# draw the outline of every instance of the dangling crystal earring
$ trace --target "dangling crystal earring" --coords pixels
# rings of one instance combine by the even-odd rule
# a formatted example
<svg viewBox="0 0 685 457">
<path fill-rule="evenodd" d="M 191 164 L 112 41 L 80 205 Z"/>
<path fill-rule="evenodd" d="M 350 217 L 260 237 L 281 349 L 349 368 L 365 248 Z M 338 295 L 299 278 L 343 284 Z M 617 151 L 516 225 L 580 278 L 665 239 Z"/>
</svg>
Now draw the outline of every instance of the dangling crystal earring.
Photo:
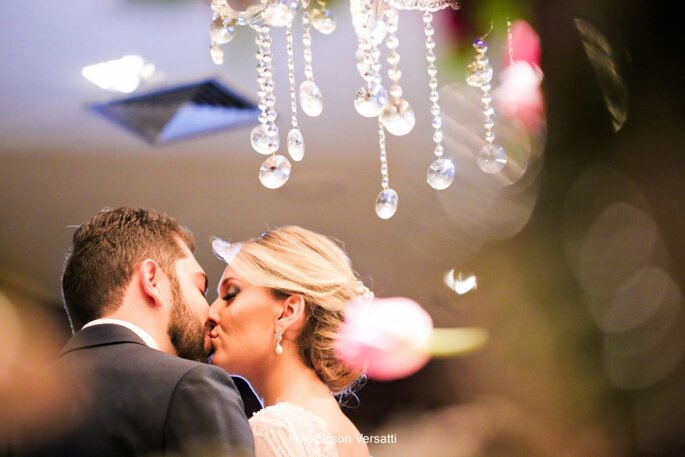
<svg viewBox="0 0 685 457">
<path fill-rule="evenodd" d="M 436 158 L 429 168 L 427 175 L 427 183 L 433 188 L 437 190 L 442 190 L 448 188 L 453 181 L 455 173 L 455 166 L 451 159 L 443 157 L 444 152 L 443 141 L 441 109 L 439 103 L 439 98 L 437 74 L 436 57 L 434 52 L 435 44 L 433 39 L 434 31 L 432 24 L 433 14 L 429 11 L 425 11 L 423 15 L 426 52 L 427 50 L 426 58 L 428 62 L 428 69 L 431 107 L 433 133 L 433 140 L 435 144 L 434 153 Z"/>
<path fill-rule="evenodd" d="M 471 86 L 481 90 L 481 101 L 483 105 L 483 109 L 486 145 L 481 148 L 477 156 L 477 162 L 480 169 L 484 172 L 489 174 L 493 174 L 501 172 L 507 164 L 508 158 L 504 149 L 500 146 L 494 143 L 495 138 L 494 127 L 495 125 L 494 120 L 495 112 L 492 106 L 491 83 L 493 75 L 493 69 L 486 55 L 488 48 L 487 43 L 484 39 L 487 34 L 482 37 L 474 41 L 473 46 L 477 52 L 474 61 L 467 66 L 466 82 Z"/>
<path fill-rule="evenodd" d="M 276 329 L 275 332 L 274 337 L 277 342 L 275 349 L 276 354 L 280 354 L 279 355 L 283 353 L 283 346 L 282 348 L 281 342 L 283 338 L 281 333 L 280 330 Z"/>
</svg>

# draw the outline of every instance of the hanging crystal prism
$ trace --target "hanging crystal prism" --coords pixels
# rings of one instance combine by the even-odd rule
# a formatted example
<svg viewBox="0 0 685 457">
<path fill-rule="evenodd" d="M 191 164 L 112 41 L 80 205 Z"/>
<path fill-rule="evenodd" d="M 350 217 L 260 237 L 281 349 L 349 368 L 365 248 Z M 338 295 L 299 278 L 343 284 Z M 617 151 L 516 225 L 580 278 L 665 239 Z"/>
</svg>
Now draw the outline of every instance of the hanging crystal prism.
<svg viewBox="0 0 685 457">
<path fill-rule="evenodd" d="M 381 169 L 382 181 L 381 183 L 382 189 L 378 195 L 375 204 L 375 210 L 378 217 L 382 219 L 390 219 L 395 213 L 398 206 L 398 196 L 397 192 L 389 187 L 389 181 L 387 157 L 384 128 L 382 123 L 379 118 L 378 125 Z"/>
<path fill-rule="evenodd" d="M 260 124 L 252 129 L 250 136 L 251 145 L 256 152 L 263 155 L 270 155 L 279 149 L 280 141 L 277 128 L 274 134 L 270 129 L 272 127 L 267 124 Z"/>
<path fill-rule="evenodd" d="M 451 159 L 447 158 L 439 158 L 433 162 L 429 168 L 427 176 L 427 183 L 433 188 L 437 190 L 442 190 L 447 188 L 453 182 L 455 171 L 455 166 Z"/>
<path fill-rule="evenodd" d="M 300 90 L 299 94 L 300 98 L 300 104 L 303 110 L 308 116 L 313 117 L 319 116 L 323 109 L 323 96 L 317 84 L 312 80 L 305 80 L 300 86 Z"/>
<path fill-rule="evenodd" d="M 493 71 L 486 54 L 488 48 L 486 42 L 482 38 L 474 41 L 473 45 L 476 51 L 475 61 L 467 66 L 466 75 L 466 80 L 469 85 L 480 89 L 482 93 L 481 98 L 483 105 L 483 109 L 486 144 L 480 149 L 477 155 L 477 162 L 480 169 L 484 172 L 489 174 L 493 174 L 501 172 L 509 161 L 504 148 L 494 143 L 496 136 L 494 130 L 494 109 L 492 106 L 492 97 L 490 93 Z"/>
<path fill-rule="evenodd" d="M 224 45 L 233 39 L 235 35 L 235 27 L 236 23 L 234 19 L 224 17 L 216 13 L 211 24 L 209 33 L 212 44 Z"/>
<path fill-rule="evenodd" d="M 278 150 L 280 144 L 278 128 L 275 123 L 277 116 L 275 108 L 276 99 L 273 93 L 274 89 L 272 63 L 270 28 L 268 24 L 264 23 L 259 27 L 256 39 L 257 47 L 257 78 L 258 88 L 257 93 L 260 99 L 258 106 L 261 111 L 259 118 L 260 125 L 256 126 L 252 131 L 250 136 L 252 148 L 260 154 L 270 154 Z"/>
<path fill-rule="evenodd" d="M 378 39 L 380 33 L 374 30 L 382 30 L 382 36 L 385 37 L 386 29 L 383 14 L 387 7 L 386 0 L 373 0 L 373 4 L 365 1 L 360 7 L 353 1 L 353 22 L 357 31 L 358 41 L 358 67 L 366 83 L 359 89 L 354 100 L 354 105 L 358 113 L 365 117 L 375 117 L 381 114 L 388 100 L 388 92 L 382 85 L 379 43 L 383 41 Z M 356 8 L 359 16 L 355 18 Z"/>
<path fill-rule="evenodd" d="M 304 158 L 305 148 L 304 139 L 301 132 L 298 128 L 294 128 L 289 131 L 287 138 L 287 147 L 289 154 L 294 161 L 300 161 Z"/>
<path fill-rule="evenodd" d="M 288 152 L 292 159 L 296 161 L 302 160 L 305 150 L 304 138 L 298 126 L 297 113 L 297 99 L 295 83 L 294 51 L 293 46 L 292 21 L 286 27 L 287 58 L 289 87 L 291 107 L 291 129 L 287 136 L 287 146 Z"/>
<path fill-rule="evenodd" d="M 380 115 L 380 118 L 385 128 L 393 135 L 399 136 L 408 134 L 413 128 L 415 124 L 415 116 L 414 111 L 409 102 L 402 98 L 403 91 L 400 85 L 401 72 L 398 68 L 398 64 L 400 59 L 397 49 L 399 45 L 399 41 L 396 36 L 399 16 L 394 7 L 390 6 L 385 12 L 386 28 L 387 32 L 385 43 L 388 50 L 387 60 L 389 67 L 387 73 L 391 83 L 389 92 L 390 98 L 384 107 Z"/>
<path fill-rule="evenodd" d="M 478 154 L 477 161 L 480 169 L 486 173 L 493 174 L 501 172 L 508 162 L 508 158 L 504 148 L 496 144 L 491 144 L 489 143 L 481 148 Z"/>
<path fill-rule="evenodd" d="M 375 45 L 379 45 L 383 40 L 386 34 L 385 23 L 383 19 L 383 14 L 387 6 L 386 0 L 350 0 L 350 7 L 354 29 L 357 36 L 360 41 L 368 41 Z"/>
<path fill-rule="evenodd" d="M 210 55 L 213 62 L 217 65 L 222 65 L 224 61 L 224 54 L 223 50 L 220 45 L 216 43 L 212 43 L 210 46 Z"/>
<path fill-rule="evenodd" d="M 359 114 L 365 117 L 372 118 L 380 115 L 387 102 L 388 96 L 386 90 L 380 82 L 369 82 L 366 86 L 362 86 L 357 93 L 354 102 L 355 108 Z"/>
<path fill-rule="evenodd" d="M 326 8 L 326 1 L 318 0 L 319 8 L 312 11 L 311 18 L 312 26 L 321 33 L 325 34 L 329 34 L 333 32 L 337 25 L 336 21 L 331 11 Z"/>
<path fill-rule="evenodd" d="M 275 154 L 263 161 L 263 163 L 260 168 L 259 175 L 260 182 L 266 187 L 270 189 L 275 189 L 280 187 L 286 183 L 290 176 L 291 165 L 287 158 L 281 155 Z"/>
<path fill-rule="evenodd" d="M 428 64 L 428 69 L 431 107 L 433 133 L 433 140 L 435 144 L 434 153 L 436 159 L 429 168 L 427 175 L 427 182 L 433 189 L 442 190 L 448 187 L 453 182 L 455 166 L 450 159 L 443 159 L 444 149 L 442 142 L 443 141 L 441 109 L 439 103 L 439 98 L 437 74 L 436 57 L 434 50 L 435 44 L 433 39 L 434 31 L 432 24 L 433 17 L 431 11 L 424 11 L 423 17 L 424 25 L 424 32 L 426 36 L 425 45 L 427 53 L 426 57 Z"/>
<path fill-rule="evenodd" d="M 321 91 L 314 79 L 313 69 L 312 65 L 311 36 L 312 19 L 311 14 L 307 9 L 310 0 L 302 0 L 302 6 L 303 12 L 302 17 L 303 35 L 302 39 L 304 51 L 303 50 L 304 69 L 305 81 L 302 82 L 299 89 L 300 105 L 304 113 L 311 117 L 319 116 L 322 112 L 323 108 L 323 99 Z"/>
<path fill-rule="evenodd" d="M 225 44 L 234 39 L 236 20 L 226 15 L 222 9 L 217 6 L 215 10 L 213 5 L 213 18 L 209 28 L 210 44 L 210 55 L 214 64 L 221 65 L 224 61 L 224 53 L 221 45 Z"/>
</svg>

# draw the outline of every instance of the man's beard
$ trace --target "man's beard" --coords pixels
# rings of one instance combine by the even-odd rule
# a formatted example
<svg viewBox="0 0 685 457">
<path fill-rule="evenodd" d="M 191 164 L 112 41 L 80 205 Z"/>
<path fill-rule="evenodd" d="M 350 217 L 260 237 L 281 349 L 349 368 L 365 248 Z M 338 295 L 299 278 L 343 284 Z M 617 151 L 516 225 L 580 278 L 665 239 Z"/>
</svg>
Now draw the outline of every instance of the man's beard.
<svg viewBox="0 0 685 457">
<path fill-rule="evenodd" d="M 200 361 L 206 361 L 209 354 L 205 347 L 205 327 L 186 305 L 182 298 L 179 284 L 176 278 L 171 278 L 172 304 L 172 308 L 168 330 L 168 334 L 172 344 L 176 350 L 178 356 L 185 359 Z"/>
</svg>

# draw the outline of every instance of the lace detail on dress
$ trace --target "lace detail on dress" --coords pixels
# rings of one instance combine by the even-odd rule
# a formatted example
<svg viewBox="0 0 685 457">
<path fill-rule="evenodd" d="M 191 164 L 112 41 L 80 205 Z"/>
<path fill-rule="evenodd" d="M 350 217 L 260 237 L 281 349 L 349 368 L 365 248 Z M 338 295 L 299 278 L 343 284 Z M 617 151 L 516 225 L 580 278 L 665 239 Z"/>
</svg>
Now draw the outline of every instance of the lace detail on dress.
<svg viewBox="0 0 685 457">
<path fill-rule="evenodd" d="M 288 403 L 280 403 L 263 409 L 253 415 L 249 422 L 255 438 L 256 452 L 256 457 L 262 457 L 266 454 L 275 457 L 338 457 L 335 438 L 330 433 L 324 420 L 304 408 Z M 265 447 L 269 450 L 270 454 L 266 453 Z M 263 451 L 260 454 L 260 447 Z"/>
</svg>

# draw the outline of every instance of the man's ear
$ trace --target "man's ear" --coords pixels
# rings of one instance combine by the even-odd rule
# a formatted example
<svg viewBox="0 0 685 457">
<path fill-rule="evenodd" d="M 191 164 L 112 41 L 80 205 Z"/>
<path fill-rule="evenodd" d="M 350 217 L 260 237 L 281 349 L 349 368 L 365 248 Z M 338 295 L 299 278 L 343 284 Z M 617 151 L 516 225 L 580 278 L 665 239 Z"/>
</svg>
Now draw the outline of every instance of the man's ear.
<svg viewBox="0 0 685 457">
<path fill-rule="evenodd" d="M 284 334 L 289 328 L 299 332 L 305 320 L 305 302 L 304 297 L 294 294 L 284 299 L 281 304 L 281 313 L 277 320 L 277 326 Z"/>
<path fill-rule="evenodd" d="M 147 296 L 149 304 L 154 304 L 154 306 L 160 306 L 165 302 L 165 298 L 162 285 L 165 282 L 166 278 L 157 262 L 151 259 L 145 259 L 140 265 L 137 270 L 138 277 L 143 294 Z"/>
</svg>

